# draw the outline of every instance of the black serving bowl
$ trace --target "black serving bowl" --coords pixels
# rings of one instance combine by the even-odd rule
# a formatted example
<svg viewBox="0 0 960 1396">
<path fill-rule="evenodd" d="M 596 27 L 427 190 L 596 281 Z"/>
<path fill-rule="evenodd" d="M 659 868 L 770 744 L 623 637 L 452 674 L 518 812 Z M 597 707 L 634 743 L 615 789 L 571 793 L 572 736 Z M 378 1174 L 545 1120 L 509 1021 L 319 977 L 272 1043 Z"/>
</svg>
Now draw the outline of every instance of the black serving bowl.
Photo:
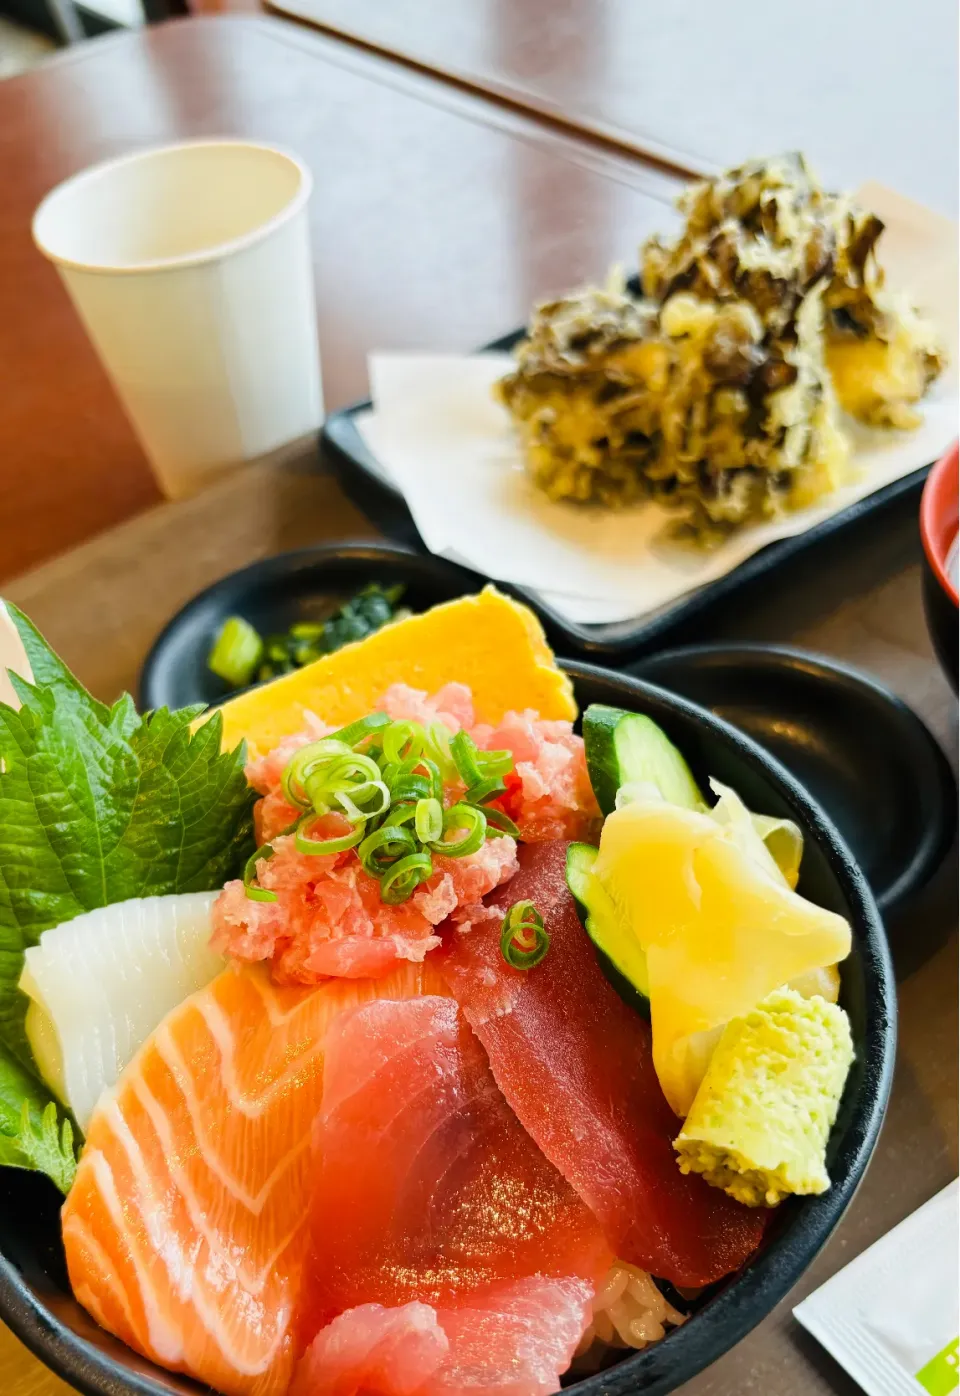
<svg viewBox="0 0 960 1396">
<path fill-rule="evenodd" d="M 879 914 L 865 879 L 832 823 L 787 771 L 752 740 L 702 708 L 654 686 L 584 664 L 566 663 L 580 707 L 598 701 L 650 714 L 684 752 L 701 784 L 709 774 L 737 789 L 752 809 L 796 820 L 807 842 L 799 888 L 807 897 L 848 918 L 853 928 L 853 951 L 841 968 L 841 1001 L 850 1017 L 856 1053 L 828 1150 L 832 1188 L 820 1197 L 790 1200 L 775 1213 L 763 1250 L 739 1272 L 710 1291 L 688 1323 L 670 1333 L 661 1343 L 575 1385 L 581 1396 L 618 1396 L 634 1390 L 661 1396 L 692 1378 L 753 1329 L 799 1279 L 839 1221 L 854 1194 L 876 1142 L 890 1090 L 895 1048 L 896 1000 L 893 974 Z M 43 1361 L 80 1391 L 101 1396 L 186 1396 L 199 1390 L 191 1381 L 159 1371 L 97 1328 L 68 1293 L 59 1236 L 59 1200 L 51 1184 L 36 1176 L 3 1169 L 0 1190 L 0 1316 Z"/>
</svg>

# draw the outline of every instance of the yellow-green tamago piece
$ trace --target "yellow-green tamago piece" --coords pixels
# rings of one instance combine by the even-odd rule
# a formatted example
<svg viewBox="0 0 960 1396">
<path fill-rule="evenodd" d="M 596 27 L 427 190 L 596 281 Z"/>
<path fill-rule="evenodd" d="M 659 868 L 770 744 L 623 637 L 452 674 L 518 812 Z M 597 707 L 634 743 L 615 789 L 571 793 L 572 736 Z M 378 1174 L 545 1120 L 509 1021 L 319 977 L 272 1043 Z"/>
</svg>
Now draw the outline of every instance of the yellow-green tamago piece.
<svg viewBox="0 0 960 1396">
<path fill-rule="evenodd" d="M 831 1186 L 825 1163 L 826 1146 L 854 1053 L 847 1013 L 818 995 L 807 999 L 787 988 L 771 993 L 756 1009 L 726 1025 L 676 1144 L 681 1171 L 701 1173 L 707 1181 L 746 1205 L 773 1207 L 789 1194 L 820 1194 Z"/>
</svg>

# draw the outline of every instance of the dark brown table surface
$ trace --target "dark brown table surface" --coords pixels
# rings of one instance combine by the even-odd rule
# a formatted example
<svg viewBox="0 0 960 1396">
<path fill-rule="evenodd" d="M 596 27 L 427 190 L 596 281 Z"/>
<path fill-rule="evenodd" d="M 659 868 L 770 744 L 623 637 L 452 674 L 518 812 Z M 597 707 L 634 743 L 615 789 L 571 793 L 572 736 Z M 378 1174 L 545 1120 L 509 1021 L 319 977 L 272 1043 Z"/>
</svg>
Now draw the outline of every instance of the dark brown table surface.
<svg viewBox="0 0 960 1396">
<path fill-rule="evenodd" d="M 336 407 L 365 393 L 367 350 L 408 346 L 466 349 L 520 324 L 534 298 L 604 273 L 611 259 L 631 259 L 640 238 L 667 221 L 675 183 L 658 172 L 387 62 L 275 19 L 227 17 L 188 20 L 92 41 L 31 72 L 0 84 L 0 452 L 0 579 L 22 570 L 159 500 L 144 458 L 52 267 L 35 251 L 30 236 L 31 213 L 49 187 L 90 163 L 138 147 L 201 135 L 247 136 L 289 145 L 308 161 L 316 180 L 311 214 L 327 407 Z"/>
<path fill-rule="evenodd" d="M 854 189 L 867 179 L 878 180 L 950 216 L 957 216 L 957 0 L 926 0 L 918 6 L 903 0 L 806 0 L 802 5 L 746 0 L 478 0 L 266 0 L 268 7 L 563 122 L 696 174 L 781 150 L 804 149 L 827 181 Z"/>
</svg>

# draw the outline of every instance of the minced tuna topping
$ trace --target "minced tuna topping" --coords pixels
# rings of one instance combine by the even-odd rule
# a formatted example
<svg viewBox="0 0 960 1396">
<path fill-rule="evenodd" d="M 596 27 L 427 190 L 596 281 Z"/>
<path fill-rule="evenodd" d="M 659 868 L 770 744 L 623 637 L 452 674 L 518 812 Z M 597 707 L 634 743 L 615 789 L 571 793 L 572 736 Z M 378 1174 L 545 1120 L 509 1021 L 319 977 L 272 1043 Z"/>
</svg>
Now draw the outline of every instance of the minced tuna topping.
<svg viewBox="0 0 960 1396">
<path fill-rule="evenodd" d="M 213 907 L 213 945 L 219 952 L 245 962 L 270 961 L 273 979 L 280 984 L 312 984 L 331 976 L 374 977 L 387 973 L 398 960 L 419 961 L 441 941 L 442 923 L 451 920 L 462 929 L 492 915 L 481 899 L 517 871 L 516 841 L 508 835 L 490 838 L 473 854 L 458 858 L 433 857 L 434 873 L 404 904 L 388 906 L 381 901 L 379 882 L 363 869 L 354 849 L 323 856 L 298 852 L 292 835 L 281 835 L 301 813 L 285 801 L 280 782 L 285 766 L 298 749 L 334 730 L 307 712 L 304 730 L 246 768 L 248 781 L 262 796 L 254 809 L 258 844 L 272 842 L 273 856 L 257 860 L 257 878 L 261 887 L 276 893 L 277 901 L 251 901 L 240 880 L 228 883 Z M 588 777 L 582 740 L 567 721 L 542 721 L 534 711 L 508 712 L 497 727 L 476 723 L 471 692 L 462 684 L 448 684 L 434 696 L 398 683 L 385 693 L 381 707 L 391 718 L 443 723 L 453 733 L 465 728 L 481 750 L 510 750 L 515 768 L 504 777 L 508 792 L 496 803 L 517 825 L 524 842 L 595 838 L 600 818 Z M 314 837 L 334 837 L 350 827 L 342 815 L 331 813 L 317 822 Z M 445 786 L 445 803 L 453 804 L 464 791 L 456 783 Z"/>
</svg>

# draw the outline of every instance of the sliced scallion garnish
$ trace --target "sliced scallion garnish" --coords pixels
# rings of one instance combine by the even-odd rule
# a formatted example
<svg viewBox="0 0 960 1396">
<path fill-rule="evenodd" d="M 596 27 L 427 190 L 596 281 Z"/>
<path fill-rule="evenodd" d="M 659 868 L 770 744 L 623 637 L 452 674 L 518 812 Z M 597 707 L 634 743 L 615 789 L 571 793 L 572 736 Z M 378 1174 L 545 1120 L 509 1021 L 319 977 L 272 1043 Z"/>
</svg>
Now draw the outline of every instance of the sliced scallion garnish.
<svg viewBox="0 0 960 1396">
<path fill-rule="evenodd" d="M 444 812 L 440 800 L 435 798 L 418 799 L 415 809 L 415 828 L 417 837 L 422 844 L 431 844 L 436 842 L 442 837 Z"/>
<path fill-rule="evenodd" d="M 381 900 L 387 904 L 398 904 L 408 900 L 418 886 L 432 875 L 433 869 L 430 854 L 422 850 L 403 857 L 393 864 L 382 877 L 380 882 Z"/>
<path fill-rule="evenodd" d="M 391 718 L 385 712 L 375 712 L 344 727 L 334 732 L 328 740 L 337 740 L 352 748 L 374 733 L 391 725 Z"/>
<path fill-rule="evenodd" d="M 434 871 L 430 851 L 452 858 L 469 856 L 481 848 L 485 838 L 520 834 L 510 817 L 487 805 L 507 792 L 503 777 L 513 766 L 510 751 L 481 752 L 465 730 L 454 735 L 438 720 L 427 725 L 376 712 L 298 750 L 286 765 L 280 781 L 285 798 L 303 812 L 288 832 L 296 829 L 296 846 L 300 852 L 321 855 L 355 850 L 364 870 L 380 882 L 381 900 L 394 905 L 407 899 Z M 315 819 L 330 812 L 343 813 L 352 825 L 350 832 L 327 839 L 310 836 Z M 443 809 L 444 780 L 458 777 L 467 785 L 465 797 L 449 809 Z M 244 879 L 250 895 L 273 901 L 275 895 L 257 887 L 255 879 L 256 856 L 271 856 L 269 846 L 256 854 Z"/>
<path fill-rule="evenodd" d="M 252 900 L 267 902 L 277 901 L 277 893 L 261 887 L 255 881 L 257 875 L 256 865 L 259 860 L 273 858 L 275 851 L 272 840 L 256 849 L 246 862 L 242 879 L 246 896 Z M 289 835 L 296 831 L 299 821 L 295 821 L 274 836 L 275 839 Z"/>
<path fill-rule="evenodd" d="M 501 950 L 503 957 L 510 966 L 519 970 L 528 970 L 541 962 L 549 950 L 550 938 L 545 929 L 543 919 L 532 900 L 520 900 L 511 906 L 504 918 L 501 927 Z"/>
<path fill-rule="evenodd" d="M 483 810 L 475 806 L 462 803 L 458 803 L 445 812 L 443 818 L 443 834 L 441 840 L 435 841 L 429 845 L 434 851 L 447 857 L 463 857 L 478 851 L 483 844 L 486 834 L 486 818 Z M 447 835 L 458 830 L 464 831 L 462 837 L 449 841 Z"/>
<path fill-rule="evenodd" d="M 483 778 L 483 773 L 478 762 L 479 750 L 466 731 L 462 730 L 455 734 L 450 743 L 451 756 L 464 785 L 468 788 L 480 782 Z"/>
<path fill-rule="evenodd" d="M 503 781 L 498 778 L 485 778 L 467 790 L 464 798 L 468 803 L 480 805 L 497 798 L 506 793 L 506 787 Z"/>
<path fill-rule="evenodd" d="M 304 831 L 310 827 L 318 817 L 315 812 L 309 812 L 298 821 L 295 833 L 295 846 L 300 853 L 324 856 L 345 851 L 356 846 L 364 838 L 364 826 L 361 822 L 347 834 L 342 836 L 319 839 L 310 838 Z"/>
<path fill-rule="evenodd" d="M 514 761 L 513 754 L 508 750 L 482 750 L 477 753 L 477 762 L 486 777 L 502 777 L 513 769 Z"/>
<path fill-rule="evenodd" d="M 365 838 L 358 847 L 358 855 L 363 868 L 372 876 L 380 878 L 400 859 L 417 851 L 415 839 L 407 828 L 399 825 L 388 824 L 381 827 Z"/>
<path fill-rule="evenodd" d="M 437 719 L 427 724 L 426 731 L 427 740 L 425 750 L 437 765 L 444 778 L 451 779 L 458 772 L 451 751 L 452 732 L 445 725 Z"/>
<path fill-rule="evenodd" d="M 264 902 L 274 902 L 278 900 L 276 892 L 262 887 L 256 882 L 258 861 L 271 858 L 274 854 L 273 844 L 268 843 L 256 849 L 246 862 L 243 874 L 243 885 L 246 896 L 252 900 Z"/>
<path fill-rule="evenodd" d="M 507 835 L 516 839 L 520 839 L 520 830 L 514 821 L 501 810 L 495 807 L 485 807 L 484 812 L 487 824 L 487 830 L 488 836 L 502 836 Z"/>
<path fill-rule="evenodd" d="M 382 732 L 382 748 L 384 757 L 389 763 L 402 764 L 422 755 L 427 741 L 426 733 L 420 724 L 406 720 L 392 721 Z"/>
</svg>

